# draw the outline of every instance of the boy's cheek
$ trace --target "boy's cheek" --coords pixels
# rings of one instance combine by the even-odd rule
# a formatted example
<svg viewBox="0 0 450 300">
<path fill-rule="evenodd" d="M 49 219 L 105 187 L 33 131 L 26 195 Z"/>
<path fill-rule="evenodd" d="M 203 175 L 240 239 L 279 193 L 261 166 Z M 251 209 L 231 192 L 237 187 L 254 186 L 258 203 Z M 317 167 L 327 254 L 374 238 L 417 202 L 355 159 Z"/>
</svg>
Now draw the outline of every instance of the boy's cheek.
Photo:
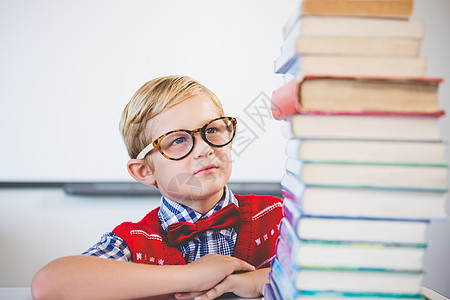
<svg viewBox="0 0 450 300">
<path fill-rule="evenodd" d="M 226 146 L 219 154 L 219 158 L 222 162 L 226 163 L 228 167 L 231 167 L 232 161 L 232 155 L 231 146 Z"/>
</svg>

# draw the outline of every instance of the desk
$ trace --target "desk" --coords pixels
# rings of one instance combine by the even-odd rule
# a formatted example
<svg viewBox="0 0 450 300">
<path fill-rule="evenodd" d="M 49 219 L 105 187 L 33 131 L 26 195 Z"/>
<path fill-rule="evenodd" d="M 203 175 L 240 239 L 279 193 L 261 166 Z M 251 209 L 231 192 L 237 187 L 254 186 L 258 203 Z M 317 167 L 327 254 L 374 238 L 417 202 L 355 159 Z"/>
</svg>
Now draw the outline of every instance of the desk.
<svg viewBox="0 0 450 300">
<path fill-rule="evenodd" d="M 424 287 L 422 287 L 421 291 L 425 298 L 432 300 L 450 300 L 447 297 L 431 289 Z"/>
<path fill-rule="evenodd" d="M 30 288 L 0 288 L 0 300 L 32 300 Z M 167 296 L 168 295 L 164 295 L 162 296 L 152 297 L 148 297 L 140 300 L 160 300 L 175 299 L 175 298 Z M 228 296 L 221 297 L 218 299 L 229 300 L 235 300 L 244 299 L 239 297 L 227 295 Z M 251 298 L 255 300 L 260 300 L 264 298 Z M 435 299 L 438 300 L 442 300 L 440 299 Z M 247 298 L 247 300 L 251 300 L 249 299 Z"/>
<path fill-rule="evenodd" d="M 0 288 L 0 300 L 32 300 L 31 295 L 30 288 Z M 437 292 L 425 287 L 422 287 L 422 293 L 426 299 L 433 300 L 450 300 L 450 299 L 441 294 L 437 293 Z M 158 297 L 150 297 L 145 299 L 152 300 L 150 299 L 156 300 L 160 300 L 171 299 L 166 296 L 160 296 Z M 226 296 L 219 299 L 233 300 L 244 299 L 239 297 L 231 296 Z M 264 299 L 262 298 L 252 298 L 255 299 Z"/>
<path fill-rule="evenodd" d="M 0 288 L 0 300 L 5 300 L 9 299 L 14 300 L 28 300 L 32 299 L 31 297 L 31 293 L 30 288 Z"/>
<path fill-rule="evenodd" d="M 265 299 L 261 297 L 253 298 L 244 298 L 238 297 L 232 294 L 226 294 L 216 299 L 221 300 L 240 300 L 244 299 L 249 300 L 260 300 Z M 135 299 L 138 300 L 175 300 L 177 299 L 170 295 L 160 295 L 162 296 L 157 296 L 147 297 L 139 299 Z M 2 298 L 0 298 L 0 300 L 2 300 Z"/>
</svg>

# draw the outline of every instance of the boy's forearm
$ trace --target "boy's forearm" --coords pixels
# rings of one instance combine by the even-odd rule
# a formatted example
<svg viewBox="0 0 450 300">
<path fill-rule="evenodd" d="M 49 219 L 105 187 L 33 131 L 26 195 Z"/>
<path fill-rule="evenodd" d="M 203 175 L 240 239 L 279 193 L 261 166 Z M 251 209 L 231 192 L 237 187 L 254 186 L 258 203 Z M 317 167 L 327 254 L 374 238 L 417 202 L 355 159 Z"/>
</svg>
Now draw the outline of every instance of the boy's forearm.
<svg viewBox="0 0 450 300">
<path fill-rule="evenodd" d="M 179 291 L 188 291 L 193 288 L 186 273 L 185 266 L 161 266 L 137 264 L 86 256 L 73 256 L 58 259 L 47 265 L 38 272 L 32 282 L 32 294 L 34 299 L 83 299 L 96 298 L 113 299 L 134 298 L 173 293 Z"/>
<path fill-rule="evenodd" d="M 206 293 L 194 293 L 176 294 L 176 299 L 188 299 L 197 298 L 204 300 L 214 299 L 226 293 L 231 292 L 240 297 L 249 298 L 260 297 L 263 292 L 264 286 L 268 281 L 268 275 L 271 268 L 265 268 L 246 272 L 233 274 L 229 276 L 224 280 L 205 292 Z"/>
<path fill-rule="evenodd" d="M 170 294 L 177 292 L 198 292 L 210 289 L 235 271 L 253 271 L 254 267 L 244 261 L 230 256 L 214 254 L 208 254 L 188 265 L 170 265 L 166 266 L 148 265 L 124 262 L 88 256 L 74 256 L 57 259 L 40 270 L 35 276 L 32 283 L 32 294 L 34 299 L 89 299 L 94 298 L 99 299 L 125 299 L 140 298 L 157 295 Z"/>
<path fill-rule="evenodd" d="M 249 273 L 253 282 L 252 286 L 254 290 L 253 295 L 254 296 L 256 297 L 262 295 L 264 287 L 265 284 L 268 283 L 268 277 L 270 270 L 270 268 L 262 268 L 264 269 L 259 269 Z"/>
</svg>

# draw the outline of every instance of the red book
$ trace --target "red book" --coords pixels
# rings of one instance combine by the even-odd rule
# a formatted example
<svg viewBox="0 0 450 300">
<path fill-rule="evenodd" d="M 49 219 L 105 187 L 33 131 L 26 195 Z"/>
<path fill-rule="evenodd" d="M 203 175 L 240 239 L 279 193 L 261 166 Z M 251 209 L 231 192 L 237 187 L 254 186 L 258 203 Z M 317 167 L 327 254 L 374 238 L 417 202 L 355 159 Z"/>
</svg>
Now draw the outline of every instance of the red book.
<svg viewBox="0 0 450 300">
<path fill-rule="evenodd" d="M 438 93 L 438 86 L 443 80 L 439 78 L 383 78 L 349 77 L 307 76 L 300 80 L 294 79 L 273 92 L 272 97 L 272 113 L 275 119 L 283 119 L 292 115 L 302 113 L 363 114 L 376 115 L 381 114 L 434 115 L 443 113 L 439 110 Z"/>
</svg>

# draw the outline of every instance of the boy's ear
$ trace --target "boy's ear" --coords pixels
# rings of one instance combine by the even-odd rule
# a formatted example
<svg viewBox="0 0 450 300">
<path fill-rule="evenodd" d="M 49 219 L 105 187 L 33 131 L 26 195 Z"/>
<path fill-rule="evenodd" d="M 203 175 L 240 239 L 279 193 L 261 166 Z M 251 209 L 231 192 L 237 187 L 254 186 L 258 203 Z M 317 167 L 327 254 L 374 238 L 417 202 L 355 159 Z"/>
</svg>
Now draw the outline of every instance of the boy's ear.
<svg viewBox="0 0 450 300">
<path fill-rule="evenodd" d="M 127 169 L 130 175 L 136 180 L 144 184 L 151 185 L 155 185 L 156 181 L 153 173 L 150 168 L 145 162 L 143 159 L 130 159 L 127 164 Z"/>
</svg>

